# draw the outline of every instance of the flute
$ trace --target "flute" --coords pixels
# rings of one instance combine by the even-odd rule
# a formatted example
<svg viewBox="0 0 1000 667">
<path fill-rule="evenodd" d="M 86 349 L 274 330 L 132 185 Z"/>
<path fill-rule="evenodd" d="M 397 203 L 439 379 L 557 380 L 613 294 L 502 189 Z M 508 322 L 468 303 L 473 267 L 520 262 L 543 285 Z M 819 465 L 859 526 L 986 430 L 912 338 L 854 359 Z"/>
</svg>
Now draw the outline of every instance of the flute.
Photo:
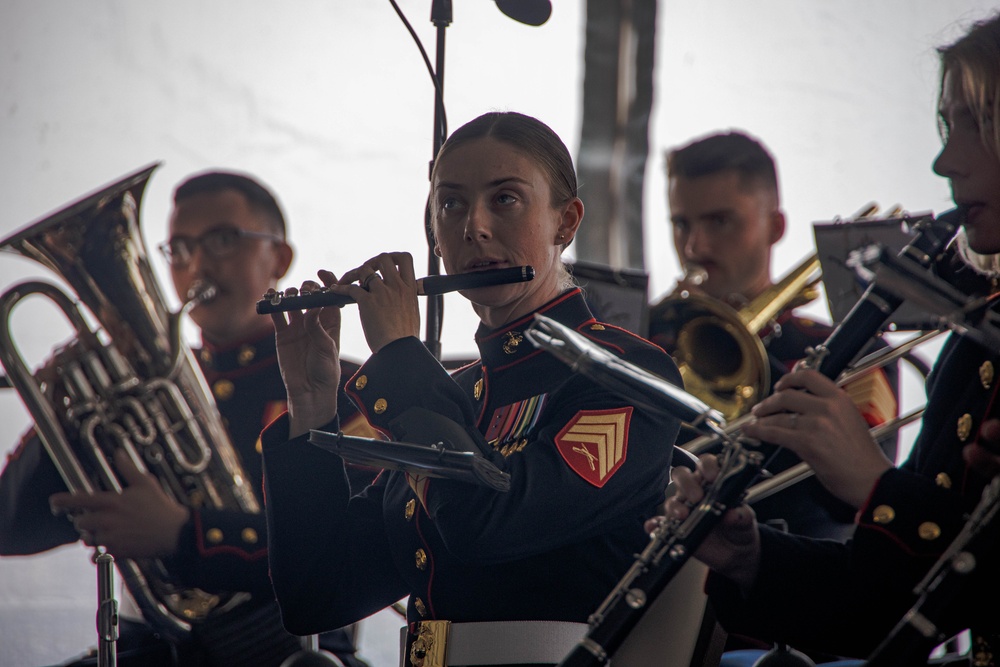
<svg viewBox="0 0 1000 667">
<path fill-rule="evenodd" d="M 492 269 L 452 275 L 427 276 L 416 281 L 418 295 L 424 296 L 441 294 L 454 291 L 530 281 L 535 277 L 532 265 L 499 269 Z M 257 302 L 255 311 L 259 314 L 265 314 L 330 306 L 341 306 L 356 302 L 352 297 L 332 292 L 324 288 L 310 293 L 293 296 L 286 296 L 280 291 Z"/>
</svg>

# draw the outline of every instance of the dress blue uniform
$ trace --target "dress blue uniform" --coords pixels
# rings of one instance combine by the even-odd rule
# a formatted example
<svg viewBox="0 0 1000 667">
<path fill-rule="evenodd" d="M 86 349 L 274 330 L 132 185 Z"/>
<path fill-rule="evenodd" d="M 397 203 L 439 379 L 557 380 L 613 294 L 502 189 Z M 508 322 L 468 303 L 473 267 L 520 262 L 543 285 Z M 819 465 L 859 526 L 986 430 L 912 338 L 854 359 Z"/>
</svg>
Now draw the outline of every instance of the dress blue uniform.
<svg viewBox="0 0 1000 667">
<path fill-rule="evenodd" d="M 505 493 L 463 482 L 388 472 L 357 497 L 349 497 L 341 459 L 308 443 L 304 436 L 287 442 L 287 421 L 276 422 L 263 433 L 265 477 L 272 577 L 286 627 L 300 635 L 352 623 L 409 594 L 407 615 L 412 627 L 418 621 L 446 619 L 455 622 L 521 620 L 585 621 L 612 589 L 647 541 L 642 525 L 662 501 L 679 423 L 638 410 L 630 401 L 600 387 L 526 340 L 523 331 L 533 322 L 530 315 L 494 331 L 481 326 L 475 338 L 482 358 L 450 375 L 415 337 L 398 339 L 371 356 L 348 384 L 348 393 L 375 428 L 399 440 L 394 421 L 409 408 L 422 407 L 461 425 L 483 455 L 510 475 L 511 489 Z M 674 363 L 660 348 L 626 331 L 595 321 L 578 289 L 569 290 L 538 311 L 576 330 L 602 347 L 673 382 L 681 382 Z"/>
<path fill-rule="evenodd" d="M 798 646 L 858 657 L 868 656 L 916 600 L 912 590 L 963 527 L 968 513 L 978 502 L 987 481 L 964 463 L 962 448 L 974 439 L 984 419 L 997 416 L 995 402 L 999 384 L 995 374 L 1000 354 L 968 340 L 952 337 L 945 345 L 927 382 L 928 398 L 922 429 L 910 456 L 901 467 L 884 472 L 861 511 L 853 540 L 846 545 L 828 541 L 810 541 L 763 528 L 761 570 L 748 598 L 744 600 L 726 579 L 713 575 L 709 579 L 709 592 L 723 625 L 731 630 L 771 640 L 778 639 Z M 952 632 L 971 626 L 980 656 L 990 652 L 1000 619 L 992 602 L 998 589 L 996 562 L 996 527 L 989 545 L 963 594 L 940 621 Z"/>
<path fill-rule="evenodd" d="M 845 540 L 853 533 L 854 510 L 824 489 L 813 477 L 800 482 L 780 492 L 756 502 L 754 508 L 760 522 L 773 524 L 798 535 Z M 793 368 L 795 363 L 808 356 L 808 349 L 824 343 L 834 329 L 828 325 L 785 311 L 772 323 L 759 332 L 768 356 L 771 384 L 766 395 L 772 394 L 774 383 Z M 672 301 L 667 299 L 651 308 L 650 340 L 671 351 L 676 348 L 678 322 L 669 305 Z M 866 415 L 872 426 L 895 414 L 898 379 L 895 363 L 873 372 L 880 376 L 865 379 L 884 401 L 892 404 L 892 414 L 886 415 Z M 777 474 L 799 463 L 800 459 L 792 451 L 765 446 L 766 468 L 770 473 Z M 894 435 L 881 439 L 880 444 L 890 460 L 895 460 L 896 440 Z M 682 429 L 679 444 L 690 439 L 690 433 Z"/>
</svg>

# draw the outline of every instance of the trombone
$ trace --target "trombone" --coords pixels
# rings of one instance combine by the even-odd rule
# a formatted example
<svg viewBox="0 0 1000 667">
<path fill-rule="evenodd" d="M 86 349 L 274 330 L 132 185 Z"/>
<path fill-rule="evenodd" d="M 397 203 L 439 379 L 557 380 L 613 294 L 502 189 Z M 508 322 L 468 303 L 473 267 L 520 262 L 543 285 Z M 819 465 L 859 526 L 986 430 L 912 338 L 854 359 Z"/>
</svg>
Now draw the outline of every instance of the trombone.
<svg viewBox="0 0 1000 667">
<path fill-rule="evenodd" d="M 817 297 L 821 273 L 819 257 L 814 253 L 803 260 L 779 281 L 739 310 L 715 298 L 678 288 L 651 307 L 648 337 L 652 340 L 663 328 L 676 330 L 675 348 L 667 350 L 675 359 L 687 391 L 720 411 L 729 421 L 746 414 L 758 401 L 765 397 L 770 386 L 770 364 L 767 353 L 758 333 L 782 312 L 813 300 Z M 703 269 L 691 266 L 683 282 L 696 285 L 704 279 Z"/>
</svg>

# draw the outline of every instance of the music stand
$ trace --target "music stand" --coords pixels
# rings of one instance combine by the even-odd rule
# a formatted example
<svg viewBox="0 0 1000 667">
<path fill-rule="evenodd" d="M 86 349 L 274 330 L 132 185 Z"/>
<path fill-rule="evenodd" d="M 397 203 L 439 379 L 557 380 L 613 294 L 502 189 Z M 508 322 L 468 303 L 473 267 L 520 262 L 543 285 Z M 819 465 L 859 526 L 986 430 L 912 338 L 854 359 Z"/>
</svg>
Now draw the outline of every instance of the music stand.
<svg viewBox="0 0 1000 667">
<path fill-rule="evenodd" d="M 833 323 L 839 323 L 861 297 L 867 286 L 847 264 L 849 255 L 854 251 L 872 245 L 882 245 L 895 255 L 913 239 L 910 223 L 928 216 L 923 214 L 868 221 L 818 222 L 813 224 L 816 248 L 822 271 L 823 282 Z M 897 330 L 921 330 L 937 328 L 932 320 L 915 304 L 905 301 L 892 316 L 889 323 Z"/>
<path fill-rule="evenodd" d="M 648 327 L 648 276 L 644 271 L 633 269 L 615 269 L 609 266 L 577 260 L 566 265 L 578 285 L 582 288 L 586 302 L 598 320 L 623 328 L 639 336 L 646 336 Z"/>
<path fill-rule="evenodd" d="M 482 456 L 473 452 L 448 449 L 444 443 L 425 445 L 395 441 L 389 441 L 317 430 L 310 430 L 309 442 L 356 464 L 399 471 L 431 477 L 450 479 L 478 485 L 504 492 L 510 489 L 510 477 Z"/>
</svg>

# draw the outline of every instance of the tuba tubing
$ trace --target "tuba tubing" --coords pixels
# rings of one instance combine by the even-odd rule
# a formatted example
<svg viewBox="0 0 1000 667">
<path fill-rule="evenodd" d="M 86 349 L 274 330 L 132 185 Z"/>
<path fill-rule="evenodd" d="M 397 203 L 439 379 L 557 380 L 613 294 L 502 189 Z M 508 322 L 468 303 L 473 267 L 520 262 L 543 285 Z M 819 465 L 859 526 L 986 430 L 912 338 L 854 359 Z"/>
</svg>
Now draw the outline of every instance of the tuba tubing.
<svg viewBox="0 0 1000 667">
<path fill-rule="evenodd" d="M 156 163 L 127 176 L 0 241 L 0 249 L 34 259 L 60 277 L 98 322 L 98 330 L 91 329 L 78 305 L 61 288 L 44 281 L 27 281 L 7 289 L 0 298 L 0 357 L 10 381 L 33 418 L 38 437 L 71 493 L 121 492 L 122 486 L 113 464 L 113 452 L 123 449 L 139 469 L 156 475 L 167 495 L 186 507 L 207 507 L 259 514 L 261 509 L 198 365 L 180 337 L 178 318 L 192 305 L 188 303 L 176 314 L 168 309 L 151 268 L 139 225 L 139 201 Z M 149 624 L 173 640 L 185 637 L 197 623 L 214 614 L 223 613 L 250 597 L 246 592 L 208 593 L 176 582 L 160 559 L 117 559 L 115 564 Z M 41 295 L 54 303 L 67 319 L 76 336 L 56 352 L 51 364 L 54 378 L 43 381 L 30 372 L 10 332 L 11 312 L 23 298 Z M 203 299 L 210 291 L 202 291 L 191 298 Z"/>
</svg>

